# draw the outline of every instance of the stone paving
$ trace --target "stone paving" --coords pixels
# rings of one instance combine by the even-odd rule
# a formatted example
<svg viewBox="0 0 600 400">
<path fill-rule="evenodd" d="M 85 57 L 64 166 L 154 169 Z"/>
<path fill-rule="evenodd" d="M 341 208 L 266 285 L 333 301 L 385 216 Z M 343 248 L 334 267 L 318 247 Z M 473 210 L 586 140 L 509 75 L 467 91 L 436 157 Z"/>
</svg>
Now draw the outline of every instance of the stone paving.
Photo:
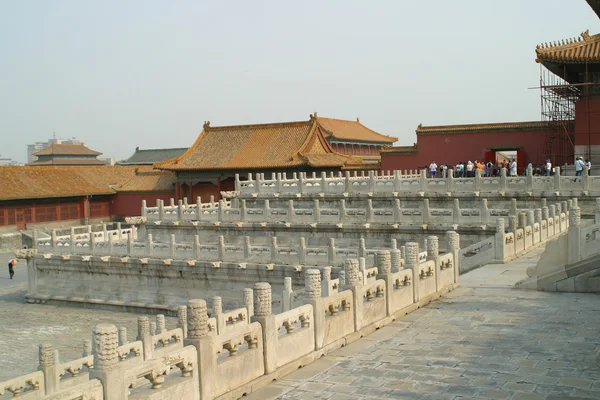
<svg viewBox="0 0 600 400">
<path fill-rule="evenodd" d="M 33 304 L 25 303 L 24 295 L 26 291 L 26 283 L 19 283 L 9 280 L 7 276 L 0 274 L 0 280 L 4 279 L 8 282 L 5 287 L 0 286 L 0 381 L 26 374 L 37 370 L 38 364 L 38 345 L 42 343 L 49 343 L 59 350 L 60 359 L 63 363 L 81 357 L 83 340 L 91 338 L 91 333 L 94 326 L 99 323 L 110 323 L 127 328 L 129 340 L 134 340 L 137 333 L 137 315 L 132 313 L 117 312 Z M 23 282 L 27 282 L 26 262 L 21 260 L 16 271 L 17 275 Z M 167 318 L 167 328 L 174 328 L 177 322 L 175 318 Z M 0 253 L 0 261 L 7 265 L 9 253 Z M 2 262 L 5 257 L 6 263 Z"/>
<path fill-rule="evenodd" d="M 461 276 L 462 287 L 435 302 L 404 317 L 368 336 L 319 360 L 248 396 L 248 400 L 281 399 L 360 399 L 383 398 L 430 399 L 546 399 L 585 398 L 600 399 L 600 370 L 594 362 L 600 347 L 600 296 L 592 294 L 546 293 L 511 289 L 513 283 L 525 277 L 525 268 L 536 262 L 543 249 L 538 249 L 512 263 L 489 265 Z"/>
</svg>

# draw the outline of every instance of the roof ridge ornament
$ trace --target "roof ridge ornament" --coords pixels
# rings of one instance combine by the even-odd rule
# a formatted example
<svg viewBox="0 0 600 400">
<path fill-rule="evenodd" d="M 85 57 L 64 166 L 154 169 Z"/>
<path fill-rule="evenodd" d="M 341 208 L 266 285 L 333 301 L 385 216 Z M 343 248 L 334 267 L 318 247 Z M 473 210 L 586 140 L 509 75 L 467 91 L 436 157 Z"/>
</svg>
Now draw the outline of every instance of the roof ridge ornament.
<svg viewBox="0 0 600 400">
<path fill-rule="evenodd" d="M 589 30 L 590 29 L 586 29 L 586 31 L 582 32 L 581 36 L 585 41 L 586 39 L 586 41 L 590 39 Z"/>
<path fill-rule="evenodd" d="M 210 127 L 210 121 L 205 121 L 203 127 L 204 130 L 208 130 Z"/>
</svg>

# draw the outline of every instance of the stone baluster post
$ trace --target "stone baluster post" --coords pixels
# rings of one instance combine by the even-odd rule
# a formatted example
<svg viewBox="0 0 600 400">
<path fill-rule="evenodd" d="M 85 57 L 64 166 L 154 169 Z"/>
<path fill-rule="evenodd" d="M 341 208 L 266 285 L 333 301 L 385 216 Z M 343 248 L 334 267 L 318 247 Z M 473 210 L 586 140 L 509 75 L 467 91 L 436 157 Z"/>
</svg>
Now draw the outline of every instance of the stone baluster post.
<svg viewBox="0 0 600 400">
<path fill-rule="evenodd" d="M 57 234 L 55 229 L 54 228 L 51 232 L 51 247 L 53 251 L 55 251 L 57 247 Z"/>
<path fill-rule="evenodd" d="M 94 356 L 94 368 L 89 371 L 89 379 L 100 379 L 104 388 L 104 398 L 108 400 L 127 400 L 129 391 L 124 381 L 125 377 L 124 371 L 118 365 L 119 360 L 118 351 L 118 332 L 117 327 L 111 324 L 97 324 L 93 330 L 94 342 L 95 347 Z M 165 378 L 156 376 L 156 383 L 160 384 Z"/>
<path fill-rule="evenodd" d="M 321 297 L 327 297 L 333 294 L 331 290 L 331 276 L 332 268 L 331 266 L 327 266 L 322 268 L 322 290 Z"/>
<path fill-rule="evenodd" d="M 398 249 L 397 244 L 397 240 L 395 239 L 391 239 L 391 243 L 390 258 L 391 262 L 392 272 L 399 272 L 402 268 L 402 260 L 401 251 Z"/>
<path fill-rule="evenodd" d="M 526 185 L 528 193 L 533 191 L 533 168 L 527 167 L 526 172 Z"/>
<path fill-rule="evenodd" d="M 184 340 L 184 346 L 192 345 L 196 347 L 198 356 L 200 399 L 211 399 L 214 397 L 213 382 L 218 378 L 215 373 L 217 366 L 217 359 L 216 355 L 217 349 L 213 343 L 212 337 L 209 336 L 207 308 L 206 301 L 199 299 L 193 299 L 188 301 L 187 308 L 187 339 Z"/>
<path fill-rule="evenodd" d="M 199 195 L 196 199 L 196 219 L 199 221 L 203 220 L 202 219 L 202 205 L 201 198 Z"/>
<path fill-rule="evenodd" d="M 222 316 L 223 312 L 222 303 L 222 298 L 219 296 L 213 296 L 212 301 L 212 312 L 211 317 L 215 317 L 217 324 L 217 330 L 218 334 L 222 334 L 224 331 L 226 322 Z"/>
<path fill-rule="evenodd" d="M 147 255 L 151 257 L 153 256 L 154 249 L 153 242 L 153 238 L 152 234 L 147 234 Z"/>
<path fill-rule="evenodd" d="M 300 237 L 300 242 L 298 250 L 299 264 L 304 265 L 306 262 L 306 241 L 304 237 Z"/>
<path fill-rule="evenodd" d="M 149 360 L 153 358 L 153 349 L 151 336 L 154 334 L 151 331 L 150 322 L 148 316 L 138 316 L 138 335 L 136 340 L 142 341 L 143 345 L 143 350 L 144 360 Z"/>
<path fill-rule="evenodd" d="M 345 198 L 340 200 L 339 211 L 339 223 L 345 223 L 347 220 L 347 211 Z"/>
<path fill-rule="evenodd" d="M 275 317 L 272 313 L 272 296 L 270 283 L 264 282 L 260 282 L 254 284 L 254 304 L 255 308 L 252 322 L 259 322 L 262 327 L 265 374 L 273 373 L 276 368 L 276 338 L 278 334 L 278 330 L 275 324 Z"/>
<path fill-rule="evenodd" d="M 255 193 L 261 193 L 262 191 L 262 178 L 260 173 L 256 173 L 255 180 Z"/>
<path fill-rule="evenodd" d="M 303 172 L 299 172 L 298 176 L 297 187 L 298 193 L 302 195 L 303 191 L 305 184 L 305 179 L 304 174 Z"/>
<path fill-rule="evenodd" d="M 177 208 L 177 219 L 179 220 L 183 220 L 184 210 L 183 200 L 179 199 L 178 201 Z"/>
<path fill-rule="evenodd" d="M 534 222 L 537 223 L 541 224 L 542 218 L 542 209 L 540 208 L 536 208 L 534 211 Z"/>
<path fill-rule="evenodd" d="M 147 204 L 146 200 L 142 200 L 141 212 L 141 216 L 147 218 Z"/>
<path fill-rule="evenodd" d="M 453 253 L 454 257 L 454 261 L 453 265 L 454 271 L 454 283 L 459 283 L 460 263 L 460 236 L 457 232 L 453 231 L 446 231 L 446 241 L 448 245 L 448 251 Z"/>
<path fill-rule="evenodd" d="M 414 242 L 409 242 L 405 244 L 406 251 L 406 255 L 405 259 L 406 265 L 405 269 L 412 269 L 413 302 L 418 303 L 420 299 L 419 296 L 419 269 L 418 265 L 419 251 L 419 247 L 418 243 Z"/>
<path fill-rule="evenodd" d="M 276 192 L 279 193 L 281 192 L 282 186 L 282 175 L 279 171 L 276 175 Z"/>
<path fill-rule="evenodd" d="M 518 215 L 517 200 L 514 198 L 511 199 L 511 200 L 509 212 L 509 216 L 516 216 Z"/>
<path fill-rule="evenodd" d="M 246 222 L 247 220 L 247 207 L 246 200 L 244 200 L 242 199 L 240 203 L 240 222 Z"/>
<path fill-rule="evenodd" d="M 342 289 L 346 284 L 345 276 L 345 272 L 344 270 L 340 270 L 338 275 L 340 292 Z"/>
<path fill-rule="evenodd" d="M 585 238 L 581 238 L 581 212 L 579 206 L 573 206 L 569 211 L 568 245 L 568 263 L 571 264 L 578 262 L 582 259 L 582 254 L 581 250 L 582 242 L 585 243 Z"/>
<path fill-rule="evenodd" d="M 362 236 L 359 240 L 359 247 L 358 251 L 359 257 L 366 257 L 366 249 L 365 240 Z"/>
<path fill-rule="evenodd" d="M 127 328 L 125 327 L 119 327 L 118 330 L 118 340 L 119 346 L 121 346 L 127 344 L 128 344 Z"/>
<path fill-rule="evenodd" d="M 252 252 L 250 238 L 249 236 L 244 236 L 244 260 L 247 261 L 248 261 L 251 256 Z"/>
<path fill-rule="evenodd" d="M 560 167 L 555 167 L 554 180 L 554 188 L 555 192 L 560 192 L 561 188 L 561 174 Z"/>
<path fill-rule="evenodd" d="M 279 255 L 277 238 L 278 237 L 275 236 L 271 237 L 271 238 L 270 259 L 271 263 L 277 263 L 279 260 Z"/>
<path fill-rule="evenodd" d="M 551 219 L 552 223 L 551 227 L 549 222 L 548 226 L 548 237 L 552 236 L 556 233 L 558 233 L 558 228 L 555 223 L 556 209 L 556 205 L 553 204 L 548 207 L 549 211 L 549 216 L 548 220 L 550 221 Z"/>
<path fill-rule="evenodd" d="M 244 288 L 243 292 L 243 296 L 244 306 L 245 306 L 247 310 L 248 316 L 250 319 L 254 314 L 254 307 L 253 290 L 250 288 Z"/>
<path fill-rule="evenodd" d="M 157 326 L 156 330 L 156 334 L 161 334 L 167 331 L 166 326 L 165 317 L 163 314 L 159 314 L 157 315 L 156 316 L 156 326 Z"/>
<path fill-rule="evenodd" d="M 176 249 L 176 245 L 175 234 L 170 234 L 169 251 L 169 256 L 171 259 L 175 258 Z"/>
<path fill-rule="evenodd" d="M 288 216 L 287 220 L 289 223 L 293 223 L 294 221 L 295 215 L 294 208 L 294 204 L 293 200 L 289 200 L 288 203 Z"/>
<path fill-rule="evenodd" d="M 495 245 L 495 256 L 496 260 L 503 261 L 505 257 L 505 218 L 497 218 L 496 221 Z"/>
<path fill-rule="evenodd" d="M 373 200 L 369 199 L 367 201 L 366 218 L 366 222 L 369 223 L 373 222 L 374 218 L 374 213 L 372 201 Z"/>
<path fill-rule="evenodd" d="M 336 247 L 335 249 L 335 240 L 334 238 L 330 238 L 329 240 L 328 253 L 328 263 L 332 265 L 336 264 L 335 263 Z"/>
<path fill-rule="evenodd" d="M 164 200 L 159 199 L 158 201 L 157 199 L 157 203 L 159 218 L 160 221 L 164 220 L 165 216 L 164 204 Z"/>
<path fill-rule="evenodd" d="M 419 188 L 420 192 L 425 192 L 427 189 L 427 180 L 426 171 L 427 170 L 424 169 L 420 170 L 419 179 Z"/>
<path fill-rule="evenodd" d="M 282 312 L 290 311 L 293 307 L 293 296 L 292 277 L 284 277 L 284 287 L 282 293 Z"/>
<path fill-rule="evenodd" d="M 423 209 L 422 213 L 423 221 L 422 219 L 423 224 L 429 224 L 431 220 L 431 212 L 430 208 L 429 199 L 423 199 Z"/>
<path fill-rule="evenodd" d="M 516 233 L 518 226 L 518 221 L 517 216 L 513 215 L 510 215 L 508 219 L 509 223 L 508 227 L 508 231 L 511 232 L 516 235 Z"/>
<path fill-rule="evenodd" d="M 448 169 L 447 171 L 446 186 L 446 190 L 448 193 L 452 193 L 454 190 L 454 172 L 452 169 Z"/>
<path fill-rule="evenodd" d="M 378 270 L 378 279 L 383 279 L 385 282 L 385 289 L 386 297 L 385 295 L 386 305 L 386 315 L 391 315 L 392 311 L 392 298 L 391 294 L 393 291 L 394 281 L 392 275 L 392 265 L 391 254 L 389 250 L 378 251 L 375 255 L 375 264 Z"/>
<path fill-rule="evenodd" d="M 529 226 L 533 227 L 535 221 L 534 218 L 534 210 L 527 210 L 525 214 L 526 216 L 526 225 Z"/>
<path fill-rule="evenodd" d="M 320 221 L 320 207 L 319 200 L 314 200 L 313 212 L 314 222 L 319 223 Z"/>
<path fill-rule="evenodd" d="M 87 357 L 91 355 L 92 355 L 92 341 L 89 339 L 84 339 L 83 343 L 82 356 L 83 357 Z"/>
<path fill-rule="evenodd" d="M 199 260 L 201 257 L 201 251 L 200 246 L 199 235 L 194 235 L 193 249 L 194 259 Z"/>
<path fill-rule="evenodd" d="M 225 261 L 225 244 L 224 237 L 223 235 L 219 235 L 218 240 L 218 261 Z"/>
<path fill-rule="evenodd" d="M 434 276 L 436 284 L 436 292 L 440 291 L 442 286 L 440 280 L 441 276 L 441 272 L 439 258 L 439 240 L 437 236 L 427 236 L 427 245 L 426 249 L 427 253 L 427 260 L 434 261 L 435 265 L 434 272 L 435 276 Z"/>
<path fill-rule="evenodd" d="M 501 171 L 500 180 L 500 188 L 499 188 L 501 193 L 505 192 L 507 189 L 507 172 L 506 168 L 501 168 L 500 173 Z"/>
<path fill-rule="evenodd" d="M 155 321 L 150 321 L 149 324 L 150 328 L 150 332 L 151 336 L 153 336 L 157 334 L 157 326 Z"/>
<path fill-rule="evenodd" d="M 270 201 L 267 199 L 265 199 L 263 205 L 264 206 L 263 211 L 263 221 L 265 222 L 269 221 L 270 217 Z"/>
<path fill-rule="evenodd" d="M 527 225 L 527 213 L 525 212 L 520 212 L 519 215 L 519 228 L 525 230 L 525 229 Z"/>
<path fill-rule="evenodd" d="M 350 193 L 352 190 L 350 172 L 348 171 L 346 171 L 344 177 L 344 193 Z"/>
<path fill-rule="evenodd" d="M 481 190 L 481 171 L 477 168 L 475 168 L 474 185 L 474 189 L 477 193 L 478 192 Z"/>
<path fill-rule="evenodd" d="M 320 183 L 321 187 L 321 191 L 322 193 L 326 193 L 327 191 L 327 179 L 326 172 L 321 172 L 321 181 Z"/>
<path fill-rule="evenodd" d="M 461 216 L 460 203 L 459 199 L 454 198 L 453 203 L 453 211 L 452 209 L 453 217 L 453 223 L 456 224 L 461 224 Z"/>
<path fill-rule="evenodd" d="M 177 315 L 178 321 L 177 328 L 178 328 L 182 329 L 183 333 L 183 338 L 186 339 L 187 337 L 187 307 L 184 305 L 179 305 L 177 311 Z"/>
<path fill-rule="evenodd" d="M 59 389 L 59 381 L 58 377 L 56 373 L 56 361 L 54 355 L 54 350 L 51 344 L 41 344 L 39 347 L 39 366 L 38 370 L 44 374 L 44 383 L 46 390 L 46 394 L 51 394 L 55 392 Z"/>
<path fill-rule="evenodd" d="M 359 257 L 359 269 L 362 276 L 362 285 L 366 285 L 367 283 L 367 279 L 366 262 L 366 258 L 364 257 Z"/>
<path fill-rule="evenodd" d="M 401 216 L 402 218 L 401 211 L 401 207 L 400 200 L 398 199 L 394 199 L 393 208 L 393 222 L 396 223 L 401 223 Z"/>
<path fill-rule="evenodd" d="M 359 294 L 360 288 L 362 285 L 364 276 L 361 272 L 358 259 L 346 259 L 344 263 L 344 282 L 345 284 L 344 289 L 350 289 L 353 293 L 353 304 L 354 326 L 356 332 L 362 324 L 362 319 L 359 313 L 358 306 L 360 300 L 361 304 L 363 300 Z"/>
<path fill-rule="evenodd" d="M 481 199 L 480 206 L 480 215 L 481 223 L 486 225 L 489 221 L 489 215 L 488 200 L 486 199 Z"/>
<path fill-rule="evenodd" d="M 595 206 L 595 210 L 594 223 L 596 224 L 600 224 L 600 198 L 596 198 Z"/>
<path fill-rule="evenodd" d="M 103 240 L 104 242 L 108 242 L 110 240 L 108 232 L 107 226 L 104 222 L 101 226 L 102 228 L 102 234 Z"/>
</svg>

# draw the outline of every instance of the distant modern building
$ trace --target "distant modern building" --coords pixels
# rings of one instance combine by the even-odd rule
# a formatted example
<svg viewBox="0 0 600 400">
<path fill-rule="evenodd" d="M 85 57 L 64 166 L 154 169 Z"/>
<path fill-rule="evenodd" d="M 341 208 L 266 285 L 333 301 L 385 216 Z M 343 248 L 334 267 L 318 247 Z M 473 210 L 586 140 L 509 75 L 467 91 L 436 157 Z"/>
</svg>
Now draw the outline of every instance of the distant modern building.
<svg viewBox="0 0 600 400">
<path fill-rule="evenodd" d="M 24 165 L 12 159 L 8 158 L 4 158 L 0 157 L 0 166 L 17 166 Z"/>
<path fill-rule="evenodd" d="M 41 151 L 53 144 L 83 144 L 81 141 L 74 138 L 70 139 L 62 139 L 52 138 L 45 142 L 35 142 L 37 143 L 27 145 L 27 164 L 37 160 L 37 158 L 34 153 Z"/>
<path fill-rule="evenodd" d="M 154 149 L 141 149 L 137 146 L 134 153 L 129 158 L 115 163 L 118 165 L 152 165 L 155 163 L 160 162 L 179 157 L 189 149 L 187 148 L 176 148 Z"/>
<path fill-rule="evenodd" d="M 107 165 L 107 162 L 97 159 L 97 156 L 101 155 L 102 153 L 94 151 L 86 147 L 82 144 L 58 144 L 54 143 L 45 149 L 35 153 L 33 155 L 37 157 L 37 160 L 27 164 L 29 166 L 95 166 Z"/>
</svg>

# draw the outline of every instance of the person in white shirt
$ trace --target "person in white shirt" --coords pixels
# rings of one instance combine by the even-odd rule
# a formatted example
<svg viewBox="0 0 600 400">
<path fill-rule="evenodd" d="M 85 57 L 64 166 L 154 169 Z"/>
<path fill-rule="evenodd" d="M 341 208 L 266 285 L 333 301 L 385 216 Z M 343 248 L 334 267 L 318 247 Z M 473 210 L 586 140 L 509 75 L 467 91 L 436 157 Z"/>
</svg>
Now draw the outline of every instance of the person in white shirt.
<svg viewBox="0 0 600 400">
<path fill-rule="evenodd" d="M 442 178 L 446 178 L 447 176 L 447 167 L 444 163 L 440 168 L 442 173 Z"/>
<path fill-rule="evenodd" d="M 516 160 L 512 159 L 511 161 L 510 168 L 510 176 L 517 176 L 517 165 Z"/>
<path fill-rule="evenodd" d="M 429 167 L 431 176 L 433 178 L 435 178 L 437 169 L 437 165 L 434 160 L 432 162 Z"/>
<path fill-rule="evenodd" d="M 575 175 L 578 176 L 582 176 L 583 170 L 583 168 L 585 164 L 582 158 L 583 157 L 578 157 L 576 161 L 575 162 Z"/>
<path fill-rule="evenodd" d="M 549 158 L 548 160 L 547 158 L 545 166 L 546 173 L 546 176 L 550 176 L 551 175 L 552 165 Z"/>
<path fill-rule="evenodd" d="M 586 160 L 585 163 L 586 168 L 587 166 L 588 171 L 588 175 L 591 175 L 591 162 L 590 160 Z"/>
<path fill-rule="evenodd" d="M 473 171 L 474 169 L 474 165 L 470 160 L 467 162 L 466 169 L 467 177 L 473 177 L 474 175 Z"/>
</svg>

